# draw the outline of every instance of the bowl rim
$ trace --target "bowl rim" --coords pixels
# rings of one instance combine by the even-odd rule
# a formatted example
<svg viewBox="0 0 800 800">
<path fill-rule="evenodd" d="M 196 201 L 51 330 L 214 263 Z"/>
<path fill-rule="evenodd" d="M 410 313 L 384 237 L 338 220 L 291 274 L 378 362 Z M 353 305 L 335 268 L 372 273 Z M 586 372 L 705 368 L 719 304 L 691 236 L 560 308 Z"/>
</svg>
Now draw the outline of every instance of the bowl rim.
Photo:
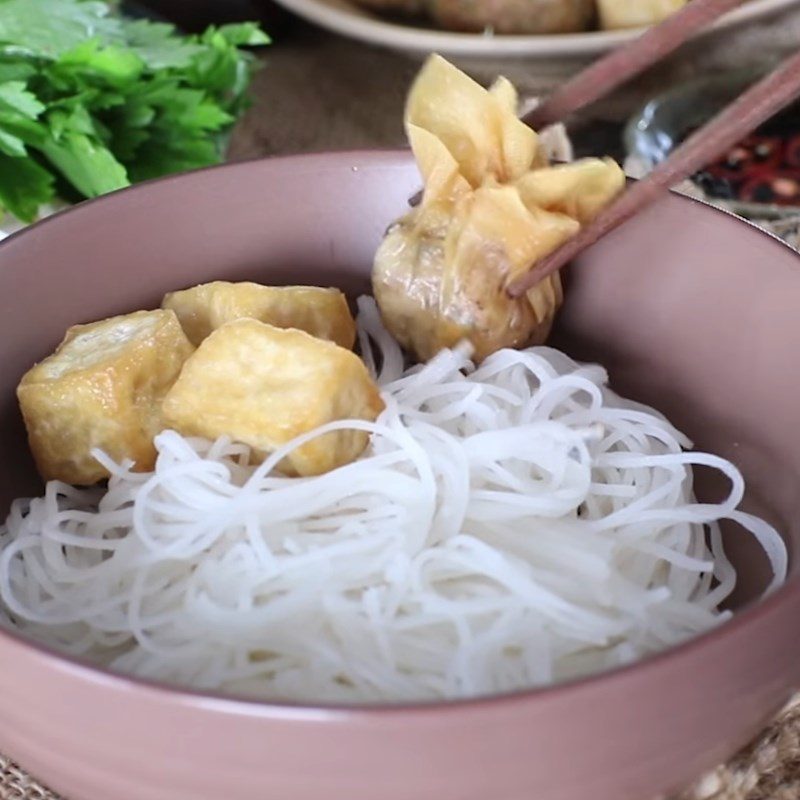
<svg viewBox="0 0 800 800">
<path fill-rule="evenodd" d="M 181 703 L 200 703 L 205 707 L 221 713 L 296 720 L 370 719 L 413 715 L 462 713 L 487 707 L 500 708 L 522 701 L 546 697 L 554 700 L 569 694 L 626 679 L 633 670 L 642 676 L 659 670 L 662 666 L 688 656 L 719 641 L 731 638 L 755 627 L 793 601 L 800 604 L 800 569 L 788 575 L 785 583 L 768 596 L 760 598 L 712 630 L 681 643 L 627 664 L 554 684 L 472 697 L 398 703 L 337 703 L 270 700 L 186 687 L 163 681 L 126 675 L 58 650 L 0 623 L 0 653 L 5 646 L 17 647 L 47 666 L 80 681 L 101 684 L 118 692 L 139 692 Z M 385 166 L 410 167 L 415 163 L 409 149 L 352 149 L 256 158 L 216 165 L 153 179 L 62 209 L 0 241 L 0 263 L 7 248 L 16 245 L 33 231 L 54 223 L 64 215 L 80 213 L 98 203 L 109 204 L 121 195 L 146 194 L 152 186 L 202 180 L 206 174 L 250 169 L 255 163 L 262 166 L 302 164 L 313 169 L 324 167 L 349 170 Z M 706 210 L 722 215 L 779 245 L 794 256 L 800 270 L 800 254 L 779 237 L 730 211 L 700 199 L 672 192 L 670 197 L 681 203 L 696 204 Z"/>
</svg>

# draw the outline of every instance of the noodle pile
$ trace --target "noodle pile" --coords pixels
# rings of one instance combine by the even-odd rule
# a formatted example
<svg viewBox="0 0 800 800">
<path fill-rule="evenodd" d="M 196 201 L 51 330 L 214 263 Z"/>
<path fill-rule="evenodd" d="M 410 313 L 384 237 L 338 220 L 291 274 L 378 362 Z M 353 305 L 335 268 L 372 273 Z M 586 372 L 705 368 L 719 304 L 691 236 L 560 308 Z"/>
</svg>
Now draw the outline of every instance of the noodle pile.
<svg viewBox="0 0 800 800">
<path fill-rule="evenodd" d="M 476 369 L 463 350 L 443 351 L 430 362 L 404 371 L 401 351 L 380 324 L 374 302 L 362 298 L 359 322 L 362 354 L 380 381 L 387 407 L 376 423 L 338 421 L 297 439 L 256 467 L 248 466 L 248 449 L 228 441 L 193 441 L 168 430 L 157 436 L 158 460 L 154 473 L 135 473 L 97 453 L 113 474 L 107 489 L 82 490 L 51 481 L 43 498 L 16 501 L 0 537 L 0 596 L 11 623 L 41 641 L 125 673 L 192 686 L 279 699 L 344 702 L 401 701 L 474 696 L 551 683 L 630 662 L 715 627 L 729 616 L 717 608 L 734 586 L 735 574 L 722 549 L 719 519 L 732 519 L 759 539 L 772 564 L 775 588 L 785 578 L 786 553 L 778 533 L 766 523 L 738 510 L 745 486 L 735 466 L 713 455 L 683 451 L 691 443 L 656 412 L 619 398 L 605 387 L 607 376 L 600 366 L 580 366 L 552 348 L 498 351 Z M 329 430 L 351 427 L 371 432 L 371 444 L 362 459 L 316 478 L 285 478 L 274 468 L 292 448 Z M 699 504 L 692 495 L 692 465 L 717 468 L 730 479 L 730 495 L 718 504 Z"/>
</svg>

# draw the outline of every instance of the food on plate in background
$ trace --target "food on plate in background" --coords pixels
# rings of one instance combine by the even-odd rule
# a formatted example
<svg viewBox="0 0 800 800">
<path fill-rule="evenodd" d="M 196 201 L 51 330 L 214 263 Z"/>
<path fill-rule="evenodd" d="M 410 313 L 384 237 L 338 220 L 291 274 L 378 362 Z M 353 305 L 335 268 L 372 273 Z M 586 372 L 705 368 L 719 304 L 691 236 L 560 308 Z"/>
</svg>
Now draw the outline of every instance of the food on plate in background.
<svg viewBox="0 0 800 800">
<path fill-rule="evenodd" d="M 688 0 L 597 0 L 600 28 L 608 30 L 613 29 L 642 27 L 656 24 L 682 8 L 687 4 Z"/>
<path fill-rule="evenodd" d="M 240 319 L 224 325 L 210 334 L 187 361 L 177 380 L 163 400 L 165 425 L 187 436 L 200 436 L 212 440 L 224 436 L 251 447 L 256 463 L 295 438 L 323 425 L 345 419 L 374 420 L 383 408 L 378 389 L 360 358 L 349 350 L 296 329 L 282 329 L 251 319 Z M 293 449 L 282 466 L 288 474 L 317 475 L 353 461 L 367 447 L 368 433 L 347 427 L 329 432 Z"/>
<path fill-rule="evenodd" d="M 659 22 L 682 8 L 690 0 L 476 0 L 472 3 L 468 0 L 355 0 L 360 6 L 384 13 L 428 20 L 445 30 L 499 34 L 535 35 L 577 33 L 600 29 L 607 30 L 648 26 Z"/>
<path fill-rule="evenodd" d="M 358 0 L 360 6 L 380 12 L 388 14 L 397 14 L 413 16 L 425 14 L 427 5 L 426 0 Z"/>
<path fill-rule="evenodd" d="M 151 471 L 155 462 L 154 436 L 165 427 L 162 415 L 162 401 L 193 349 L 172 311 L 137 312 L 93 323 L 71 327 L 55 353 L 36 365 L 23 376 L 18 388 L 18 397 L 29 438 L 29 443 L 40 473 L 45 480 L 55 479 L 76 485 L 90 485 L 108 476 L 108 472 L 92 455 L 93 448 L 100 448 L 113 459 L 134 461 L 136 470 Z"/>
<path fill-rule="evenodd" d="M 167 294 L 161 306 L 175 312 L 190 341 L 197 346 L 214 330 L 227 323 L 242 318 L 256 319 L 279 328 L 297 328 L 317 337 L 330 340 L 347 349 L 352 349 L 356 334 L 355 325 L 344 294 L 337 289 L 306 286 L 265 286 L 250 282 L 233 282 L 218 281 Z"/>
<path fill-rule="evenodd" d="M 477 361 L 502 348 L 544 343 L 562 299 L 560 277 L 554 274 L 517 300 L 507 296 L 506 286 L 573 235 L 624 187 L 624 173 L 611 159 L 586 159 L 563 165 L 551 166 L 535 132 L 517 118 L 517 95 L 512 85 L 502 77 L 487 91 L 442 58 L 434 55 L 427 61 L 410 92 L 405 113 L 406 130 L 425 185 L 421 203 L 392 226 L 377 251 L 373 271 L 373 290 L 386 327 L 422 361 L 466 338 L 473 345 Z"/>
<path fill-rule="evenodd" d="M 589 29 L 594 17 L 594 0 L 502 0 L 490 2 L 465 2 L 461 0 L 433 0 L 427 7 L 432 18 L 437 24 L 448 30 L 481 31 L 488 29 L 500 34 L 518 34 L 523 33 L 538 34 L 565 33 L 583 31 Z"/>
</svg>

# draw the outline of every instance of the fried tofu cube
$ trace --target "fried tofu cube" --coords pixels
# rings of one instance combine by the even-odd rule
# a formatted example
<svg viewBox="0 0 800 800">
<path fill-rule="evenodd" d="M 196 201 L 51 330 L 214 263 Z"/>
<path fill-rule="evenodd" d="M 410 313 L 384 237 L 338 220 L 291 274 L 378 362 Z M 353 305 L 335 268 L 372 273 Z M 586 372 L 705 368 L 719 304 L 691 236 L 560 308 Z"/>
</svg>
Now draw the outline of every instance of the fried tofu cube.
<svg viewBox="0 0 800 800">
<path fill-rule="evenodd" d="M 262 458 L 295 437 L 331 421 L 346 419 L 374 420 L 384 408 L 378 389 L 360 358 L 349 350 L 296 329 L 283 329 L 251 319 L 242 319 L 222 326 L 208 336 L 186 363 L 180 376 L 164 400 L 163 411 L 168 424 L 183 435 L 204 437 L 212 440 L 224 435 L 253 447 L 256 458 Z M 288 474 L 317 475 L 352 461 L 360 455 L 368 443 L 368 434 L 362 431 L 342 430 L 325 434 L 295 449 L 280 466 Z"/>
<path fill-rule="evenodd" d="M 351 350 L 356 338 L 356 328 L 345 297 L 339 289 L 308 286 L 271 287 L 249 282 L 234 283 L 219 281 L 167 294 L 162 303 L 162 307 L 174 310 L 190 340 L 196 347 L 214 330 L 229 322 L 243 318 L 252 318 L 279 328 L 297 328 L 321 339 L 326 339 Z"/>
<path fill-rule="evenodd" d="M 133 459 L 137 471 L 151 471 L 155 462 L 154 436 L 164 428 L 160 404 L 193 350 L 173 311 L 142 311 L 70 328 L 55 353 L 36 365 L 24 375 L 16 391 L 28 434 L 31 449 L 41 475 L 46 480 L 55 479 L 76 485 L 91 485 L 108 476 L 107 472 L 91 455 L 92 448 L 100 448 L 117 461 Z"/>
</svg>

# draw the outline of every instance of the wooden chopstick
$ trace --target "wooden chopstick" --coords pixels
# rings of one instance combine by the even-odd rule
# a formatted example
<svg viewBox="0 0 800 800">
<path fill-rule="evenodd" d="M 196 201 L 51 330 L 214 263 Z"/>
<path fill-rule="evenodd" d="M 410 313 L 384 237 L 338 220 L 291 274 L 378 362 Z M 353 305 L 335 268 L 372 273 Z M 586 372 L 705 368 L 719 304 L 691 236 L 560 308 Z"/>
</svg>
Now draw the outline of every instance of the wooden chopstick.
<svg viewBox="0 0 800 800">
<path fill-rule="evenodd" d="M 683 9 L 657 25 L 650 28 L 637 38 L 600 59 L 558 88 L 536 108 L 522 119 L 536 130 L 564 119 L 572 113 L 610 93 L 616 88 L 675 50 L 695 33 L 740 4 L 744 0 L 692 0 Z"/>
<path fill-rule="evenodd" d="M 753 86 L 707 124 L 692 135 L 644 179 L 634 183 L 574 237 L 554 252 L 537 263 L 530 272 L 510 283 L 507 290 L 512 297 L 518 297 L 546 277 L 559 269 L 599 239 L 626 221 L 680 181 L 690 176 L 707 164 L 720 156 L 794 100 L 800 96 L 800 51 L 784 61 L 777 69 Z"/>
</svg>

